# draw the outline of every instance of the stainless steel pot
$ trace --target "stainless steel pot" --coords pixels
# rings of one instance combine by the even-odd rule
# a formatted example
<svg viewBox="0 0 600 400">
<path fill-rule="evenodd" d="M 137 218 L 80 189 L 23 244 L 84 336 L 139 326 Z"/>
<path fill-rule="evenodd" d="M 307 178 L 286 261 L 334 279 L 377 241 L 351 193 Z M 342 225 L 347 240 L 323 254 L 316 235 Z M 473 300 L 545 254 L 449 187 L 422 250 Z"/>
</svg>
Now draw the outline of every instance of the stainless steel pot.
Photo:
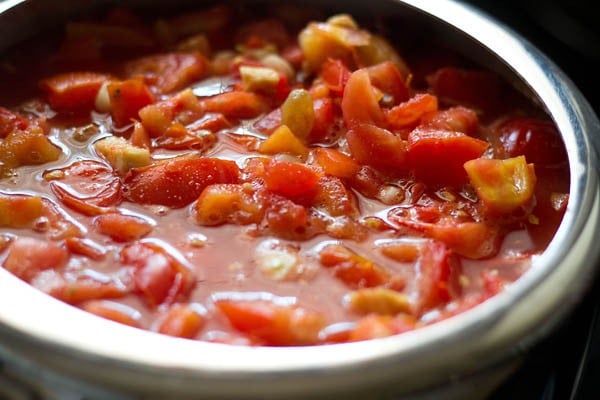
<svg viewBox="0 0 600 400">
<path fill-rule="evenodd" d="M 496 297 L 456 317 L 400 336 L 349 344 L 295 348 L 245 348 L 174 339 L 108 322 L 52 299 L 0 268 L 0 356 L 16 379 L 37 383 L 49 389 L 48 398 L 65 398 L 72 393 L 83 393 L 92 399 L 139 398 L 249 399 L 294 398 L 440 398 L 476 398 L 484 396 L 516 367 L 522 354 L 554 329 L 576 305 L 595 278 L 600 256 L 600 247 L 595 243 L 600 234 L 600 193 L 599 176 L 600 123 L 587 102 L 573 84 L 554 64 L 522 38 L 485 14 L 453 0 L 417 0 L 345 1 L 307 1 L 301 2 L 308 5 L 327 5 L 329 10 L 353 12 L 358 15 L 397 14 L 415 19 L 437 37 L 502 74 L 523 91 L 536 99 L 558 125 L 569 154 L 571 181 L 569 206 L 559 230 L 545 253 L 534 260 L 531 270 Z M 69 15 L 110 2 L 100 1 L 90 2 L 35 0 L 9 0 L 0 3 L 0 49 L 5 48 L 44 26 L 58 23 Z M 143 5 L 142 0 L 119 3 Z"/>
</svg>

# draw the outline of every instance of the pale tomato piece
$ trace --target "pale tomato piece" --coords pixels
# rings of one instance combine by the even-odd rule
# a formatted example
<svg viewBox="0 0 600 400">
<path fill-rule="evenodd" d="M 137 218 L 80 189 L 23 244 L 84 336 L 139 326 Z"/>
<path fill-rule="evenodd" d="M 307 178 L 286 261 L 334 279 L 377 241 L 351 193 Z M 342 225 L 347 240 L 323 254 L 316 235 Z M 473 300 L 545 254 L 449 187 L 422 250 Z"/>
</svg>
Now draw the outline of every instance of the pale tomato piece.
<svg viewBox="0 0 600 400">
<path fill-rule="evenodd" d="M 4 268 L 23 280 L 29 282 L 40 272 L 49 269 L 57 269 L 63 267 L 69 259 L 69 255 L 66 249 L 48 241 L 25 237 L 19 237 L 13 241 L 8 249 L 8 253 L 3 265 Z"/>
<path fill-rule="evenodd" d="M 475 189 L 480 199 L 491 212 L 509 213 L 521 207 L 528 205 L 532 199 L 535 192 L 536 179 L 535 170 L 533 164 L 528 164 L 524 156 L 501 160 L 479 158 L 465 163 L 464 167 L 468 174 L 471 183 Z"/>
</svg>

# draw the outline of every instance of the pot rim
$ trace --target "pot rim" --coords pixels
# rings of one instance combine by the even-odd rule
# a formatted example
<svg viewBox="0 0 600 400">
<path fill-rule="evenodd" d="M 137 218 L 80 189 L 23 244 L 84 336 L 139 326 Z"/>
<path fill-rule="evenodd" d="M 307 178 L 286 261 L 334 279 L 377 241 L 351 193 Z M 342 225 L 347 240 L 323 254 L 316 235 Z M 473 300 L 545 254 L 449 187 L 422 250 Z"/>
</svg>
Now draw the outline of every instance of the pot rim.
<svg viewBox="0 0 600 400">
<path fill-rule="evenodd" d="M 588 103 L 569 79 L 548 59 L 523 38 L 482 12 L 453 0 L 394 0 L 395 4 L 416 9 L 457 29 L 482 45 L 510 68 L 535 94 L 559 127 L 569 156 L 571 180 L 569 205 L 559 229 L 543 256 L 534 257 L 530 270 L 501 293 L 472 309 L 454 317 L 401 335 L 361 342 L 292 348 L 242 347 L 176 339 L 106 321 L 47 296 L 0 268 L 0 336 L 10 347 L 0 342 L 0 351 L 14 352 L 85 379 L 103 381 L 110 378 L 125 388 L 134 382 L 149 388 L 169 388 L 215 394 L 286 393 L 291 382 L 298 386 L 297 393 L 315 389 L 327 391 L 341 384 L 356 387 L 368 382 L 420 380 L 434 382 L 497 363 L 521 351 L 549 332 L 577 303 L 596 275 L 600 251 L 593 238 L 600 234 L 600 192 L 598 180 L 598 142 L 600 123 Z M 9 0 L 0 4 L 0 13 L 27 1 Z M 84 368 L 82 363 L 90 363 L 94 368 Z M 425 370 L 432 376 L 422 377 Z M 244 385 L 226 385 L 237 382 Z"/>
</svg>

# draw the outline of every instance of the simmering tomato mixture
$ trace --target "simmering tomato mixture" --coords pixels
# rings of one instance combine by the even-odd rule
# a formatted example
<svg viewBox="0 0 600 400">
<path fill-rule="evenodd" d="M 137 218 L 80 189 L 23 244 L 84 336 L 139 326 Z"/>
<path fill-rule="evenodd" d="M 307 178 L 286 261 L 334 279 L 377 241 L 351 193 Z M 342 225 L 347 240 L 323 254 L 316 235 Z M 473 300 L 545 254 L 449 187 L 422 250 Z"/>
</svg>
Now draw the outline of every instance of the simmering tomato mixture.
<svg viewBox="0 0 600 400">
<path fill-rule="evenodd" d="M 118 8 L 100 18 L 70 22 L 50 55 L 14 53 L 2 59 L 0 123 L 0 263 L 3 268 L 50 296 L 99 316 L 131 326 L 183 338 L 240 345 L 291 346 L 348 342 L 399 334 L 448 318 L 491 298 L 526 272 L 534 255 L 542 253 L 558 227 L 568 201 L 569 178 L 566 152 L 554 123 L 496 75 L 442 48 L 410 46 L 411 38 L 361 26 L 349 15 L 319 16 L 281 6 L 257 16 L 241 8 L 220 6 L 152 20 Z"/>
</svg>

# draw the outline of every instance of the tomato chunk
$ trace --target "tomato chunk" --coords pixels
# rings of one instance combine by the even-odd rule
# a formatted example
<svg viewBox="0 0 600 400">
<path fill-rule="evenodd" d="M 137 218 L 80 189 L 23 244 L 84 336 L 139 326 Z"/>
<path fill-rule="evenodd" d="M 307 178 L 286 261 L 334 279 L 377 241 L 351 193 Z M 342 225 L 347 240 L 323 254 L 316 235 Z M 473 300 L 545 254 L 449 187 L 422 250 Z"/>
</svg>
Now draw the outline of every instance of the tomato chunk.
<svg viewBox="0 0 600 400">
<path fill-rule="evenodd" d="M 145 106 L 154 103 L 154 96 L 143 82 L 135 79 L 125 81 L 108 83 L 107 90 L 110 101 L 110 109 L 112 118 L 115 125 L 120 127 L 132 122 L 132 119 L 137 118 L 139 110 Z"/>
<path fill-rule="evenodd" d="M 264 98 L 254 93 L 241 91 L 233 91 L 224 93 L 208 98 L 201 100 L 206 111 L 220 113 L 227 117 L 236 118 L 253 118 L 258 116 L 268 110 L 268 105 Z"/>
<path fill-rule="evenodd" d="M 533 164 L 528 164 L 523 156 L 503 160 L 487 159 L 481 158 L 465 162 L 464 167 L 468 174 L 469 178 L 479 197 L 491 212 L 509 213 L 520 207 L 526 206 L 531 200 L 535 191 L 536 177 Z"/>
<path fill-rule="evenodd" d="M 183 338 L 192 339 L 199 333 L 205 322 L 204 309 L 198 305 L 196 306 L 193 304 L 174 304 L 162 318 L 158 326 L 157 331 L 163 334 Z"/>
<path fill-rule="evenodd" d="M 251 223 L 257 223 L 261 221 L 263 217 L 265 207 L 263 203 L 253 191 L 246 190 L 243 185 L 237 184 L 214 184 L 206 187 L 201 194 L 194 206 L 196 220 L 203 225 L 219 225 L 225 223 L 233 223 L 243 225 Z"/>
<path fill-rule="evenodd" d="M 417 262 L 418 278 L 417 282 L 419 299 L 418 300 L 417 308 L 421 313 L 433 308 L 435 308 L 447 302 L 452 298 L 456 297 L 458 285 L 456 283 L 456 278 L 460 272 L 460 264 L 458 259 L 453 257 L 452 253 L 447 246 L 440 242 L 432 241 L 425 244 L 421 247 L 420 256 Z"/>
<path fill-rule="evenodd" d="M 389 131 L 374 125 L 365 124 L 356 126 L 347 132 L 346 136 L 352 157 L 359 163 L 372 166 L 378 168 L 387 168 L 404 170 L 408 167 L 407 158 L 407 146 L 405 141 L 399 136 L 395 135 Z"/>
<path fill-rule="evenodd" d="M 47 241 L 25 237 L 19 237 L 13 241 L 8 250 L 8 254 L 3 264 L 4 268 L 23 280 L 29 282 L 41 271 L 49 269 L 56 269 L 65 265 L 69 257 L 68 253 L 65 249 Z"/>
<path fill-rule="evenodd" d="M 191 158 L 181 157 L 146 167 L 132 170 L 127 174 L 124 180 L 124 196 L 131 201 L 142 204 L 154 204 L 177 208 L 184 207 L 196 199 L 208 185 L 220 183 L 234 183 L 238 181 L 239 170 L 235 162 L 213 158 Z"/>
<path fill-rule="evenodd" d="M 459 132 L 455 132 L 436 130 L 421 130 L 417 129 L 409 133 L 407 153 L 410 164 L 417 178 L 425 182 L 446 185 L 460 185 L 467 182 L 468 178 L 463 166 L 466 161 L 480 157 L 489 145 L 484 141 L 471 137 Z"/>
<path fill-rule="evenodd" d="M 104 74 L 89 72 L 73 72 L 71 73 L 66 73 L 47 78 L 40 82 L 40 88 L 46 93 L 47 99 L 52 108 L 59 111 L 84 111 L 93 109 L 95 104 L 97 94 L 102 84 L 111 78 Z"/>
<path fill-rule="evenodd" d="M 215 302 L 216 307 L 225 315 L 234 328 L 263 342 L 267 345 L 278 346 L 286 346 L 316 344 L 318 340 L 318 333 L 324 325 L 324 320 L 321 315 L 307 309 L 293 305 L 279 304 L 275 301 L 261 300 L 241 300 L 219 299 Z"/>
<path fill-rule="evenodd" d="M 361 125 L 367 124 L 378 126 L 383 126 L 385 121 L 385 117 L 383 112 L 380 107 L 368 74 L 367 69 L 361 69 L 352 73 L 345 88 L 341 103 L 344 121 L 348 129 L 353 129 Z"/>
<path fill-rule="evenodd" d="M 267 166 L 264 177 L 267 190 L 301 203 L 310 202 L 316 194 L 319 176 L 314 170 L 302 164 L 275 160 L 271 160 Z"/>
<path fill-rule="evenodd" d="M 94 222 L 99 232 L 111 237 L 114 240 L 118 242 L 125 242 L 139 239 L 150 233 L 153 228 L 152 224 L 145 220 L 139 217 L 114 213 L 108 213 L 97 217 Z"/>
<path fill-rule="evenodd" d="M 388 282 L 391 276 L 384 268 L 376 264 L 372 261 L 360 255 L 341 245 L 327 245 L 319 252 L 320 263 L 327 267 L 333 267 L 335 276 L 347 284 L 350 288 L 373 287 L 380 286 Z"/>
<path fill-rule="evenodd" d="M 341 178 L 350 178 L 357 174 L 360 169 L 360 165 L 357 163 L 350 157 L 334 149 L 322 148 L 316 148 L 314 152 L 315 159 L 319 165 L 323 168 L 325 173 L 334 176 Z"/>
<path fill-rule="evenodd" d="M 141 327 L 140 318 L 141 320 L 141 313 L 133 308 L 119 303 L 105 300 L 96 300 L 85 303 L 82 308 L 86 311 L 101 317 L 126 325 L 139 328 Z"/>
<path fill-rule="evenodd" d="M 24 118 L 18 114 L 11 111 L 3 107 L 0 107 L 0 138 L 5 138 L 9 134 L 17 130 L 21 131 L 26 130 L 29 126 L 29 122 Z"/>
</svg>

